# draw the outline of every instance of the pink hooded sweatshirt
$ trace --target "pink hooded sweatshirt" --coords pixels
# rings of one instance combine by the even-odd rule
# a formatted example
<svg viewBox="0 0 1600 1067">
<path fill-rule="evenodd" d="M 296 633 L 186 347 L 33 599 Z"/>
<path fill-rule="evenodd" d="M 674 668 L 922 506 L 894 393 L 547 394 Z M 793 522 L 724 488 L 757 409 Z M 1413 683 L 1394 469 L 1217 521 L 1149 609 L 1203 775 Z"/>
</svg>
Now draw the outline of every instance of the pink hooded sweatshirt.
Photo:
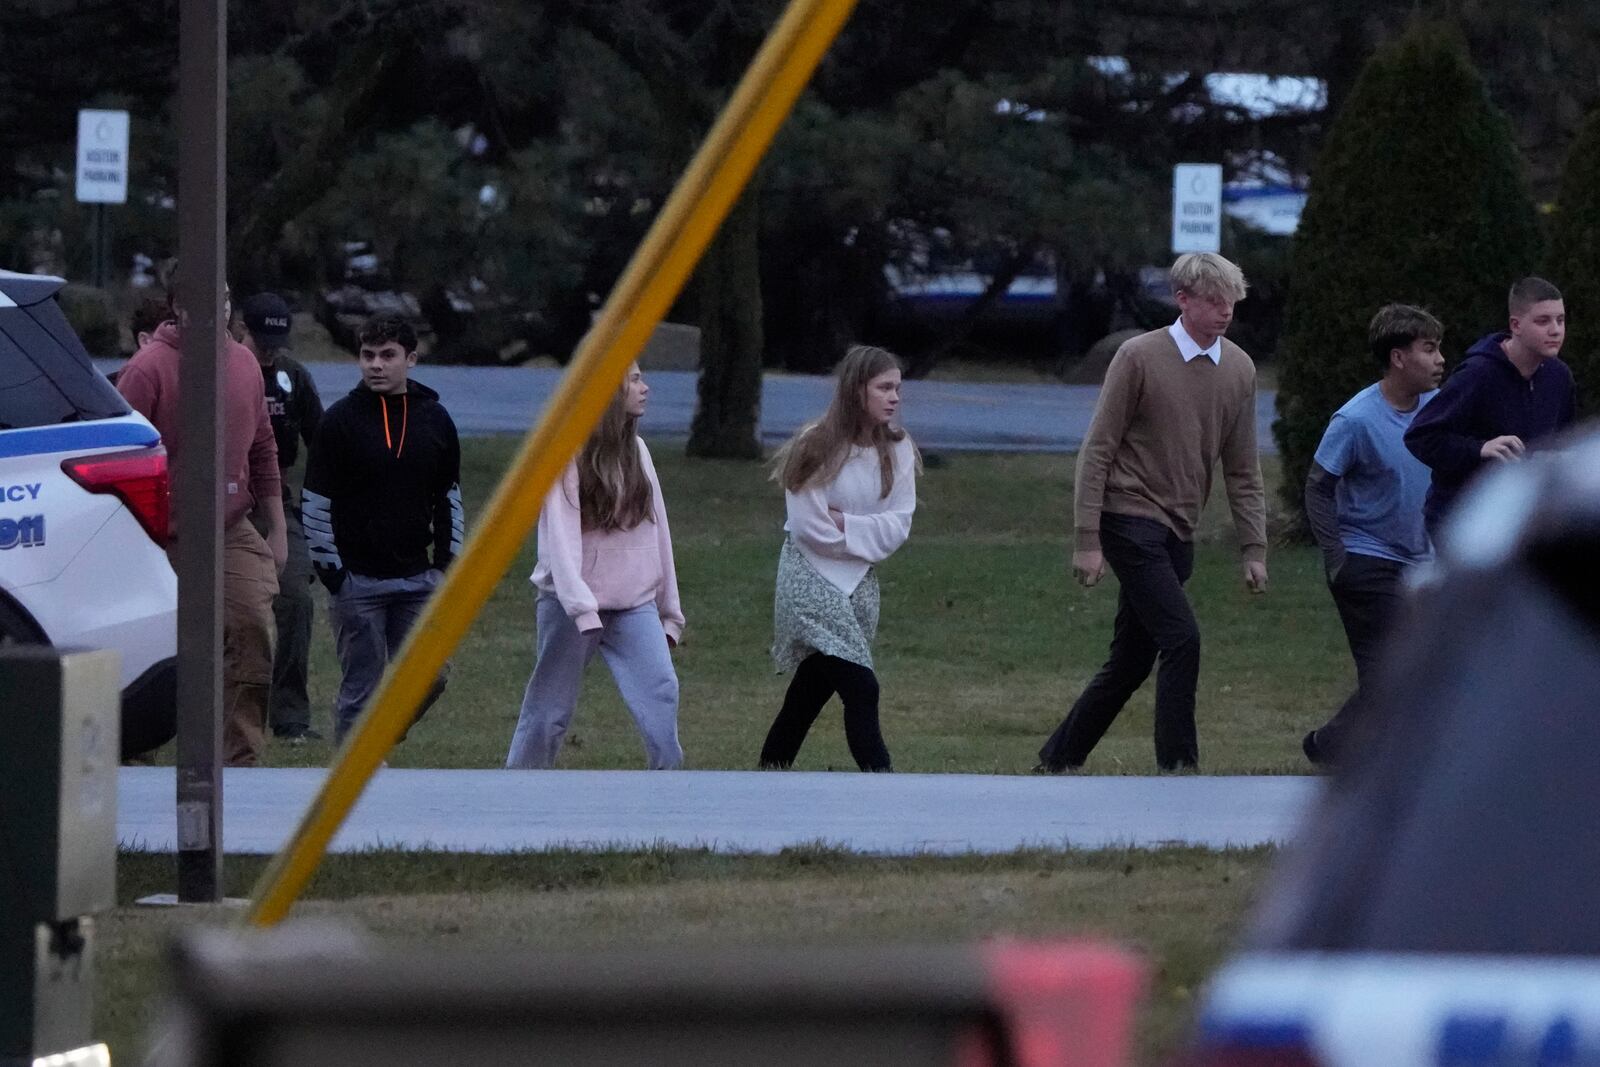
<svg viewBox="0 0 1600 1067">
<path fill-rule="evenodd" d="M 248 349 L 227 338 L 219 373 L 224 450 L 222 461 L 224 530 L 250 514 L 257 501 L 275 499 L 282 495 L 276 443 L 266 405 L 260 365 Z M 167 322 L 158 327 L 150 341 L 131 358 L 118 376 L 116 386 L 128 403 L 147 418 L 160 434 L 174 472 L 173 485 L 178 484 L 177 470 L 185 460 L 185 445 L 179 403 L 180 332 L 175 323 Z M 177 508 L 173 508 L 170 535 L 175 538 Z"/>
<path fill-rule="evenodd" d="M 574 461 L 547 496 L 538 524 L 538 563 L 530 579 L 541 592 L 554 594 L 581 633 L 601 629 L 600 610 L 627 610 L 654 601 L 665 633 L 676 642 L 680 641 L 685 623 L 680 603 L 669 527 L 663 497 L 649 450 L 642 439 L 637 439 L 644 471 L 652 492 L 652 518 L 627 531 L 583 530 L 579 502 L 579 473 Z"/>
</svg>

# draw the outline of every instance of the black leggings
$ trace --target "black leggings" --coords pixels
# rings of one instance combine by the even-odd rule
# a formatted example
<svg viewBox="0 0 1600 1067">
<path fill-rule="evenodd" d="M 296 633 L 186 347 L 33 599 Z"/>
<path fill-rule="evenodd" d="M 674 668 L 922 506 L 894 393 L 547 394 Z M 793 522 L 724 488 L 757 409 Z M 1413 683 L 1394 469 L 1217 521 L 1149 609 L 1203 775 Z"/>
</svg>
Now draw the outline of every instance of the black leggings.
<svg viewBox="0 0 1600 1067">
<path fill-rule="evenodd" d="M 784 703 L 770 729 L 760 755 L 761 767 L 791 767 L 807 734 L 825 704 L 837 692 L 842 699 L 846 738 L 852 755 L 862 771 L 891 771 L 891 758 L 885 746 L 879 724 L 879 685 L 873 670 L 837 657 L 814 653 L 800 663 L 787 690 Z"/>
</svg>

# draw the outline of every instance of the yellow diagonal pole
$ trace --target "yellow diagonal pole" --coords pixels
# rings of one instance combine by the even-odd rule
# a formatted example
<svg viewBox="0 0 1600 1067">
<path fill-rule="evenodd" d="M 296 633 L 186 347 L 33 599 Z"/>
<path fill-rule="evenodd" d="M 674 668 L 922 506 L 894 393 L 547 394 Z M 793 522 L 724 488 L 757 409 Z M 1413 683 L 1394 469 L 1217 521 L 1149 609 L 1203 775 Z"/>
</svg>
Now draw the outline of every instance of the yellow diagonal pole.
<svg viewBox="0 0 1600 1067">
<path fill-rule="evenodd" d="M 255 890 L 246 922 L 270 927 L 282 919 L 319 866 L 329 844 L 373 774 L 406 729 L 437 674 L 464 637 L 533 528 L 546 493 L 597 424 L 626 371 L 676 297 L 853 8 L 855 0 L 791 0 L 637 250 L 491 500 L 459 558 L 450 569 L 340 751 L 325 782 L 288 843 L 267 868 Z"/>
</svg>

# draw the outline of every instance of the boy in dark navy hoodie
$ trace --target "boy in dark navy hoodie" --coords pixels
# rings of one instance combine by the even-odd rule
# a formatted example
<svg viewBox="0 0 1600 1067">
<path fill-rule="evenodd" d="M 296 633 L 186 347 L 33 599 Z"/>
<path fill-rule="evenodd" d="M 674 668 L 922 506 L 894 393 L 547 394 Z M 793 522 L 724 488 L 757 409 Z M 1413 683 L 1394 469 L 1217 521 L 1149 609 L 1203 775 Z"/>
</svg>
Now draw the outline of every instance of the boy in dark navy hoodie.
<svg viewBox="0 0 1600 1067">
<path fill-rule="evenodd" d="M 1558 358 L 1565 336 L 1566 320 L 1563 296 L 1553 284 L 1535 276 L 1515 282 L 1509 293 L 1509 331 L 1493 333 L 1474 344 L 1429 405 L 1419 413 L 1404 437 L 1407 448 L 1433 472 L 1424 510 L 1428 534 L 1436 539 L 1440 527 L 1464 486 L 1487 463 L 1518 461 L 1527 450 L 1545 445 L 1575 419 L 1575 386 L 1570 368 Z"/>
<path fill-rule="evenodd" d="M 359 332 L 361 383 L 329 408 L 320 421 L 309 455 L 302 497 L 305 532 L 313 568 L 330 593 L 330 612 L 343 674 L 334 713 L 336 738 L 342 740 L 373 694 L 390 658 L 395 654 L 463 542 L 464 520 L 459 484 L 460 451 L 456 427 L 434 391 L 408 378 L 418 359 L 416 332 L 402 316 L 381 313 L 368 320 Z M 448 667 L 415 715 L 420 716 L 442 692 Z"/>
</svg>

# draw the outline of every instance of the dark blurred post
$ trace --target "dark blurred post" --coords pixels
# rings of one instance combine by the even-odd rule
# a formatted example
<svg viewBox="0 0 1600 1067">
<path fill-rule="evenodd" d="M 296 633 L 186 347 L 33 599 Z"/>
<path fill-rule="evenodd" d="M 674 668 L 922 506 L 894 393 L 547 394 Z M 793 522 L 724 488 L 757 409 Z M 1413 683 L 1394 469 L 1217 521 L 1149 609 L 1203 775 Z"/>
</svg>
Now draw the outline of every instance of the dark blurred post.
<svg viewBox="0 0 1600 1067">
<path fill-rule="evenodd" d="M 7 709 L 7 743 L 0 746 L 0 775 L 6 803 L 0 803 L 0 841 L 5 842 L 0 881 L 0 1065 L 76 1064 L 86 1067 L 110 1061 L 105 1045 L 93 1043 L 97 914 L 115 908 L 116 829 L 119 734 L 119 655 L 111 650 L 63 651 L 36 645 L 11 645 L 0 649 L 0 706 Z"/>
<path fill-rule="evenodd" d="M 92 265 L 92 285 L 97 288 L 103 288 L 106 284 L 106 238 L 105 205 L 97 202 L 93 207 L 94 230 Z"/>
<path fill-rule="evenodd" d="M 186 441 L 176 485 L 178 604 L 177 758 L 176 797 L 179 901 L 214 901 L 221 898 L 222 830 L 221 726 L 222 578 L 220 479 L 222 444 L 218 407 L 219 358 L 225 321 L 222 316 L 224 255 L 226 18 L 225 0 L 181 0 L 179 34 L 179 264 L 181 292 L 190 318 L 181 336 L 181 415 Z"/>
</svg>

